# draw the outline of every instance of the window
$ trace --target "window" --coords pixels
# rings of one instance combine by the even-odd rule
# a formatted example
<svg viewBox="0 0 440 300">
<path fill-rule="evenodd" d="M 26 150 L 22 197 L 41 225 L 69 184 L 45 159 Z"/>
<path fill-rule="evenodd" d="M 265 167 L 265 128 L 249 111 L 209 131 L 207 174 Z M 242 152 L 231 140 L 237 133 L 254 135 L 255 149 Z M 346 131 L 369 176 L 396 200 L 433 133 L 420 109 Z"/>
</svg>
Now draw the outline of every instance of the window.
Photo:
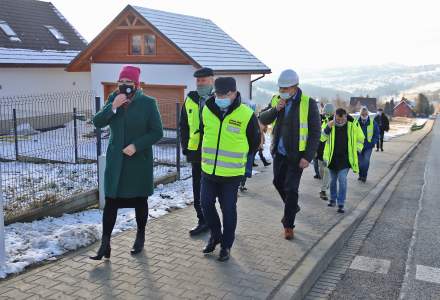
<svg viewBox="0 0 440 300">
<path fill-rule="evenodd" d="M 52 26 L 45 26 L 53 36 L 57 39 L 60 44 L 63 44 L 67 45 L 69 44 L 67 40 L 65 39 L 63 35 L 59 30 Z"/>
<path fill-rule="evenodd" d="M 10 41 L 20 42 L 21 41 L 20 39 L 15 32 L 9 25 L 6 21 L 0 20 L 0 27 L 3 32 L 9 37 Z"/>
<path fill-rule="evenodd" d="M 155 55 L 156 53 L 156 36 L 153 34 L 135 34 L 131 36 L 131 49 L 130 54 L 133 55 Z"/>
</svg>

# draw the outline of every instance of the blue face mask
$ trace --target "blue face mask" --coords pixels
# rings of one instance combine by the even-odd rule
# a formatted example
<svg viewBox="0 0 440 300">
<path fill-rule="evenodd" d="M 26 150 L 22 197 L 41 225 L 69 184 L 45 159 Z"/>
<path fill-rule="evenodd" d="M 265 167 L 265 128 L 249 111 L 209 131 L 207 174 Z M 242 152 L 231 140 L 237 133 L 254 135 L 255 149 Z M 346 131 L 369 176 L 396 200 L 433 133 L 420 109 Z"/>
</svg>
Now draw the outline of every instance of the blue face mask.
<svg viewBox="0 0 440 300">
<path fill-rule="evenodd" d="M 231 104 L 231 100 L 228 98 L 220 98 L 216 97 L 215 100 L 216 105 L 221 109 L 224 109 L 230 106 Z"/>
<path fill-rule="evenodd" d="M 290 98 L 290 94 L 288 93 L 280 93 L 280 97 L 283 99 L 285 99 L 285 100 Z"/>
</svg>

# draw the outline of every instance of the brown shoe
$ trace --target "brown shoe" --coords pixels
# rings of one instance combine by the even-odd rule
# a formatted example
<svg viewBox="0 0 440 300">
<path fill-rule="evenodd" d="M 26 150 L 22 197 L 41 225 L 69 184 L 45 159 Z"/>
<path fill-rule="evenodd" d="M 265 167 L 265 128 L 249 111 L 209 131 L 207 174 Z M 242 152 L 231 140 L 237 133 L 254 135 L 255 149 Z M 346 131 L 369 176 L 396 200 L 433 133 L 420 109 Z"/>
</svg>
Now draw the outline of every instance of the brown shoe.
<svg viewBox="0 0 440 300">
<path fill-rule="evenodd" d="M 294 237 L 294 232 L 293 228 L 285 228 L 284 231 L 284 236 L 286 240 L 292 240 Z"/>
</svg>

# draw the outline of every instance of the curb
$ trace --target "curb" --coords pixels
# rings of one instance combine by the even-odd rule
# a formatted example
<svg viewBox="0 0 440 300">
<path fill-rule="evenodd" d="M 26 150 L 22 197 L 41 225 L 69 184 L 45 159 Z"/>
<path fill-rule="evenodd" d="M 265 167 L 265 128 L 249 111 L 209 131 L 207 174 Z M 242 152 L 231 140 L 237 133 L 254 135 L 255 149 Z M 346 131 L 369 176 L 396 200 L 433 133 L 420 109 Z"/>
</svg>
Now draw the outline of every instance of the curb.
<svg viewBox="0 0 440 300">
<path fill-rule="evenodd" d="M 430 127 L 423 136 L 419 138 L 395 164 L 390 171 L 368 194 L 358 205 L 353 211 L 336 225 L 322 238 L 318 241 L 308 253 L 306 253 L 302 260 L 287 276 L 282 284 L 273 292 L 269 298 L 274 299 L 303 299 L 307 294 L 321 274 L 326 270 L 329 264 L 342 248 L 346 240 L 351 236 L 353 232 L 396 175 L 411 154 L 432 130 L 435 121 L 430 124 Z"/>
</svg>

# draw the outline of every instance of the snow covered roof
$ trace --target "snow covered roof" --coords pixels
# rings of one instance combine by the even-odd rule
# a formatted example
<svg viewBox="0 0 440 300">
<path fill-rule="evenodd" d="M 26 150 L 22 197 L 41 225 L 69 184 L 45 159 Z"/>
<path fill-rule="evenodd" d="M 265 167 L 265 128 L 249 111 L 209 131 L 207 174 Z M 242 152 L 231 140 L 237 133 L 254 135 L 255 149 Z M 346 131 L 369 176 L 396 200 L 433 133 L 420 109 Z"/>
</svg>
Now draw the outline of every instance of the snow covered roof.
<svg viewBox="0 0 440 300">
<path fill-rule="evenodd" d="M 15 48 L 0 48 L 0 65 L 4 64 L 13 65 L 29 64 L 42 65 L 60 65 L 64 66 L 68 64 L 80 51 L 70 50 L 61 51 L 53 50 L 35 50 Z"/>
<path fill-rule="evenodd" d="M 197 17 L 178 14 L 155 10 L 137 6 L 133 6 L 134 9 L 175 44 L 179 48 L 194 60 L 201 66 L 205 67 L 209 67 L 217 71 L 241 71 L 261 73 L 270 73 L 270 69 L 263 63 L 210 20 Z"/>
<path fill-rule="evenodd" d="M 0 20 L 12 30 L 0 30 L 0 64 L 3 65 L 11 63 L 15 65 L 38 64 L 42 63 L 46 65 L 55 64 L 55 65 L 62 64 L 67 65 L 75 55 L 74 54 L 87 47 L 87 43 L 84 39 L 56 8 L 50 2 L 46 2 L 33 0 L 24 1 L 8 0 L 0 0 Z M 54 35 L 54 32 L 58 33 L 58 37 Z M 14 35 L 11 39 L 12 32 Z"/>
</svg>

